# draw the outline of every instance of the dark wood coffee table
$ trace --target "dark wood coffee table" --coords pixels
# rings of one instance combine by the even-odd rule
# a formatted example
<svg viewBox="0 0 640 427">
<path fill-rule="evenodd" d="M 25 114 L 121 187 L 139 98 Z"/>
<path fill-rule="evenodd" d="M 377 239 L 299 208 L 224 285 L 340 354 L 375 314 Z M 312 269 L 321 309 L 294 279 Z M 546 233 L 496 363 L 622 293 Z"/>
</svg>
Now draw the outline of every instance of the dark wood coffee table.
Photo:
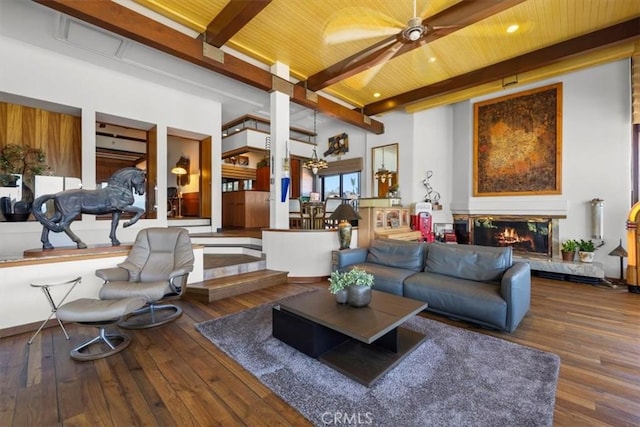
<svg viewBox="0 0 640 427">
<path fill-rule="evenodd" d="M 356 308 L 336 303 L 335 296 L 326 291 L 318 291 L 297 296 L 279 304 L 273 308 L 273 336 L 311 357 L 315 358 L 327 365 L 360 383 L 369 387 L 404 358 L 408 354 L 425 340 L 425 335 L 398 326 L 427 307 L 427 303 L 377 291 L 373 291 L 371 304 L 367 307 Z"/>
</svg>

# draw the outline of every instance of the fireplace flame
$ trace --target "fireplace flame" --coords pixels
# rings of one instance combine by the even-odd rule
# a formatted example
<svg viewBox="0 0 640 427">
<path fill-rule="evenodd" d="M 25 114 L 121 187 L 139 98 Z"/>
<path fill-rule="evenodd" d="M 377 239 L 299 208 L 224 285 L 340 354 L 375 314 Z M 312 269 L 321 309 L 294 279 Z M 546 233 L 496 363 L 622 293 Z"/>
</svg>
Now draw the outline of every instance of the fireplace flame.
<svg viewBox="0 0 640 427">
<path fill-rule="evenodd" d="M 520 237 L 517 232 L 515 228 L 509 227 L 505 227 L 504 231 L 498 235 L 499 241 L 504 244 L 509 245 L 520 242 L 531 241 L 531 237 Z"/>
</svg>

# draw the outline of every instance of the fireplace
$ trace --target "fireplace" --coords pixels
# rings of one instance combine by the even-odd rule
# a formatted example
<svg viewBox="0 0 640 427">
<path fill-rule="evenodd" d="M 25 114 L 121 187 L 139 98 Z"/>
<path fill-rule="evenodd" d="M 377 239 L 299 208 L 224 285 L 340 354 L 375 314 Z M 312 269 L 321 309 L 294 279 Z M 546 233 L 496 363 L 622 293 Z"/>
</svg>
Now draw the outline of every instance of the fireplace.
<svg viewBox="0 0 640 427">
<path fill-rule="evenodd" d="M 486 246 L 501 247 L 512 247 L 515 254 L 552 258 L 552 231 L 554 227 L 554 219 L 546 217 L 510 216 L 486 215 L 465 215 L 463 216 L 454 216 L 456 233 L 459 243 L 466 243 Z"/>
</svg>

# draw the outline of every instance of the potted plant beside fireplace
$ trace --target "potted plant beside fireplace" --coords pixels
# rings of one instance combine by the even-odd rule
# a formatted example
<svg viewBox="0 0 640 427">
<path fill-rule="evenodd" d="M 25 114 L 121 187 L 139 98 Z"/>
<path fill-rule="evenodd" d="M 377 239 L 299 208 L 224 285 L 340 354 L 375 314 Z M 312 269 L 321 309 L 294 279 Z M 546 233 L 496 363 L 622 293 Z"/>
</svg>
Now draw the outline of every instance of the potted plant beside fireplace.
<svg viewBox="0 0 640 427">
<path fill-rule="evenodd" d="M 575 253 L 578 248 L 578 242 L 572 239 L 569 239 L 562 243 L 562 247 L 561 252 L 563 261 L 573 261 L 575 258 Z"/>
<path fill-rule="evenodd" d="M 590 263 L 593 261 L 595 250 L 595 243 L 591 240 L 586 241 L 581 239 L 578 243 L 578 252 L 579 258 L 581 262 Z"/>
</svg>

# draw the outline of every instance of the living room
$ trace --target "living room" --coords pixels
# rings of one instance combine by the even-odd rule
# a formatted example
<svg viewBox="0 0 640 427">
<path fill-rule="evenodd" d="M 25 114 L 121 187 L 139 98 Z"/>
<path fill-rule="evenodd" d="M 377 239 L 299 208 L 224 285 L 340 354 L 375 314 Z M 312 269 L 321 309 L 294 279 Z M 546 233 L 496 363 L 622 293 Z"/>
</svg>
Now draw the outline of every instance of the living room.
<svg viewBox="0 0 640 427">
<path fill-rule="evenodd" d="M 596 253 L 596 261 L 603 264 L 607 277 L 617 277 L 620 272 L 619 259 L 607 254 L 621 242 L 626 246 L 625 222 L 630 208 L 631 180 L 629 162 L 632 148 L 629 51 L 614 51 L 607 63 L 532 82 L 526 81 L 491 94 L 411 113 L 397 111 L 383 115 L 385 134 L 377 135 L 329 118 L 318 131 L 318 141 L 324 145 L 329 137 L 345 132 L 349 135 L 350 150 L 341 159 L 364 158 L 362 195 L 371 195 L 371 149 L 392 143 L 399 143 L 399 185 L 403 203 L 419 202 L 425 193 L 421 182 L 428 170 L 434 171 L 431 182 L 441 195 L 443 210 L 434 212 L 434 222 L 451 223 L 453 213 L 467 212 L 521 214 L 547 213 L 561 216 L 559 238 L 590 238 L 590 201 L 595 198 L 605 199 L 604 244 Z M 192 324 L 301 292 L 305 286 L 291 284 L 208 305 L 188 303 L 187 315 L 164 332 L 147 331 L 137 334 L 131 355 L 101 363 L 88 376 L 64 357 L 67 344 L 55 328 L 48 329 L 37 347 L 26 348 L 26 334 L 2 339 L 3 383 L 11 383 L 0 392 L 15 425 L 58 422 L 56 417 L 81 424 L 132 424 L 185 422 L 234 425 L 305 424 L 304 418 L 197 333 Z M 212 167 L 220 167 L 220 132 L 224 102 L 212 99 L 219 79 L 173 59 L 161 57 L 165 72 L 162 76 L 148 68 L 159 58 L 140 47 L 140 57 L 149 55 L 144 67 L 114 61 L 53 39 L 52 18 L 40 5 L 10 5 L 2 8 L 0 101 L 40 100 L 81 110 L 83 150 L 82 181 L 88 186 L 95 182 L 94 142 L 96 114 L 103 113 L 128 118 L 158 128 L 159 158 L 166 156 L 168 129 L 182 129 L 213 138 Z M 563 355 L 569 362 L 561 373 L 555 422 L 560 425 L 578 422 L 631 425 L 637 422 L 638 404 L 637 351 L 637 301 L 625 292 L 562 282 L 536 281 L 533 296 L 534 308 L 512 340 Z M 474 197 L 472 193 L 473 171 L 473 105 L 477 102 L 562 82 L 562 194 L 553 195 L 498 197 Z M 40 245 L 40 224 L 0 224 L 3 256 L 12 256 Z M 268 95 L 229 81 L 235 95 L 257 106 L 268 105 Z M 104 243 L 108 226 L 88 220 L 78 228 L 94 243 Z M 60 405 L 66 409 L 54 414 L 40 404 L 56 386 L 70 397 Z M 221 227 L 221 209 L 213 203 L 210 226 L 214 229 Z M 133 241 L 139 228 L 119 229 L 121 241 Z M 212 176 L 212 199 L 220 201 L 220 176 Z M 88 396 L 78 397 L 77 389 L 107 397 L 92 405 Z M 154 400 L 162 403 L 139 414 L 131 408 Z M 186 396 L 202 385 L 207 391 L 200 402 Z M 133 385 L 155 391 L 130 393 L 131 400 L 121 399 Z M 154 378 L 155 364 L 175 367 Z M 170 173 L 159 174 L 158 187 L 168 187 Z M 143 226 L 166 225 L 167 218 L 143 221 Z M 582 346 L 598 348 L 581 360 Z M 180 401 L 178 410 L 165 403 L 172 398 Z M 28 411 L 34 406 L 39 419 L 29 418 Z M 41 361 L 31 365 L 24 361 L 27 356 Z M 144 370 L 144 380 L 135 376 L 136 369 Z M 58 382 L 47 381 L 47 377 L 58 374 Z M 83 328 L 73 327 L 73 334 L 83 334 Z M 27 379 L 21 377 L 20 368 L 26 367 Z M 91 407 L 90 414 L 81 410 L 84 405 Z M 182 81 L 166 75 L 182 75 Z M 460 323 L 432 316 L 447 323 Z M 203 381 L 201 376 L 220 380 Z"/>
</svg>

